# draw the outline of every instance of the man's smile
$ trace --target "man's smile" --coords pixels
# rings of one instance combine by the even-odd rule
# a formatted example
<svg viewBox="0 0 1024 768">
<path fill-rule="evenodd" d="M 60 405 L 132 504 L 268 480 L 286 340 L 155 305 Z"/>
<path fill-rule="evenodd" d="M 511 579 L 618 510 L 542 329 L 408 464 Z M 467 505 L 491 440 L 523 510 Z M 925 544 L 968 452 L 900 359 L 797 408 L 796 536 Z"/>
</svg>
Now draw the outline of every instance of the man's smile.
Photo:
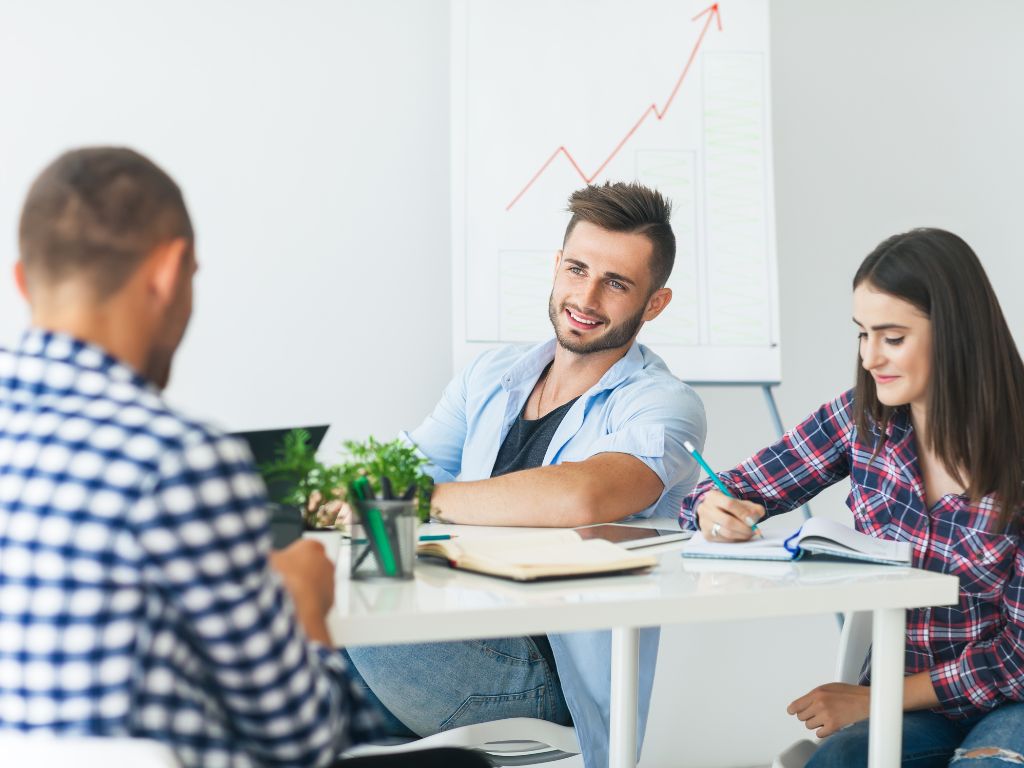
<svg viewBox="0 0 1024 768">
<path fill-rule="evenodd" d="M 603 324 L 603 321 L 589 317 L 570 309 L 566 308 L 564 311 L 571 327 L 584 331 L 589 331 L 594 329 Z"/>
</svg>

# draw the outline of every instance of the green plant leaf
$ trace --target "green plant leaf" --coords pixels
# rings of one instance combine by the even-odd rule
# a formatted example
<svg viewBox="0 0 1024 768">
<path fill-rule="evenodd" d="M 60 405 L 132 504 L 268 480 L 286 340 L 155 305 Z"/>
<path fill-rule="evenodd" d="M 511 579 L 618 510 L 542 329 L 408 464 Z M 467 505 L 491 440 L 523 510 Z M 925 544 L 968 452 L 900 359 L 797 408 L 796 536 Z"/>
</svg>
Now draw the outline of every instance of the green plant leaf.
<svg viewBox="0 0 1024 768">
<path fill-rule="evenodd" d="M 382 495 L 381 477 L 388 477 L 396 497 L 401 497 L 410 486 L 416 485 L 417 512 L 421 520 L 428 520 L 434 480 L 423 470 L 428 463 L 414 448 L 397 439 L 389 442 L 381 442 L 370 436 L 364 441 L 344 441 L 343 461 L 333 465 L 324 464 L 316 459 L 315 451 L 309 446 L 309 435 L 306 430 L 296 429 L 286 434 L 274 460 L 260 466 L 259 470 L 267 485 L 287 480 L 292 489 L 277 501 L 300 508 L 308 523 L 315 525 L 317 509 L 307 509 L 311 499 L 320 499 L 325 503 L 333 499 L 347 499 L 349 486 L 359 477 L 366 477 L 376 495 Z"/>
</svg>

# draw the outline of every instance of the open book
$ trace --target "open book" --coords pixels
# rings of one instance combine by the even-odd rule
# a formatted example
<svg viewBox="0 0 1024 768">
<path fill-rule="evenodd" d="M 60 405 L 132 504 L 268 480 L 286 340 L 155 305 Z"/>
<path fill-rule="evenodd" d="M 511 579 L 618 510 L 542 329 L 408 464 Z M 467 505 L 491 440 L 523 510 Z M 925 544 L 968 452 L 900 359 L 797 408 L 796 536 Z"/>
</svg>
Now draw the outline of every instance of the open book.
<svg viewBox="0 0 1024 768">
<path fill-rule="evenodd" d="M 575 530 L 558 529 L 527 533 L 497 536 L 456 538 L 439 541 L 425 541 L 418 544 L 418 554 L 443 558 L 453 567 L 519 581 L 614 573 L 652 568 L 657 562 L 653 556 L 632 553 L 602 539 L 583 540 Z"/>
<path fill-rule="evenodd" d="M 910 543 L 876 538 L 859 532 L 845 525 L 823 518 L 811 518 L 790 536 L 757 538 L 741 543 L 724 543 L 709 541 L 699 532 L 683 546 L 682 556 L 687 557 L 760 560 L 794 560 L 809 556 L 818 556 L 896 565 L 911 565 L 911 552 Z"/>
</svg>

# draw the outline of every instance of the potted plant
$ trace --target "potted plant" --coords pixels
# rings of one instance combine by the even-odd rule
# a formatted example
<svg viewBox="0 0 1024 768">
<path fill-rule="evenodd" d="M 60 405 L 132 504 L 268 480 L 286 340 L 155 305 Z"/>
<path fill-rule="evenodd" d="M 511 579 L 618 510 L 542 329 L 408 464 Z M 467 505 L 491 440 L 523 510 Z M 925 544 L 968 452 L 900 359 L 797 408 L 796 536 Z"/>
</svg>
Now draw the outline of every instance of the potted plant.
<svg viewBox="0 0 1024 768">
<path fill-rule="evenodd" d="M 365 478 L 377 499 L 398 498 L 416 501 L 417 517 L 422 521 L 428 520 L 433 480 L 422 469 L 429 462 L 412 447 L 400 441 L 380 442 L 371 436 L 365 441 L 345 441 L 343 460 L 336 464 L 325 464 L 317 459 L 315 450 L 310 447 L 308 431 L 296 428 L 285 435 L 276 460 L 260 466 L 259 470 L 268 488 L 277 487 L 282 491 L 273 501 L 300 510 L 307 529 L 315 529 L 339 527 L 345 524 L 342 513 L 356 479 Z"/>
<path fill-rule="evenodd" d="M 259 467 L 267 485 L 288 488 L 276 501 L 300 512 L 307 529 L 343 528 L 351 525 L 353 559 L 352 564 L 353 576 L 372 575 L 407 577 L 411 575 L 418 523 L 428 519 L 433 480 L 424 470 L 427 460 L 412 447 L 399 440 L 380 442 L 371 436 L 364 441 L 345 441 L 342 461 L 336 464 L 324 464 L 317 459 L 304 430 L 298 429 L 287 434 L 275 461 Z"/>
</svg>

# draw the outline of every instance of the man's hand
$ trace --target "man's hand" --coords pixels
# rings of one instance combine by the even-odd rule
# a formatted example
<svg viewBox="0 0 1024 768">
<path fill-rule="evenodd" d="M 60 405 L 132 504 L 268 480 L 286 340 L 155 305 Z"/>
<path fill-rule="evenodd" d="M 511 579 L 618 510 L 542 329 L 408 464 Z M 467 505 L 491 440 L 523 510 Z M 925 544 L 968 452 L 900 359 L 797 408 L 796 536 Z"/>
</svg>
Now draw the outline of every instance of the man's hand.
<svg viewBox="0 0 1024 768">
<path fill-rule="evenodd" d="M 302 538 L 281 550 L 271 552 L 269 560 L 271 567 L 281 575 L 286 589 L 292 597 L 298 618 L 309 638 L 327 645 L 331 643 L 324 619 L 334 600 L 334 565 L 327 557 L 321 543 Z"/>
<path fill-rule="evenodd" d="M 763 507 L 755 503 L 730 497 L 716 490 L 712 490 L 705 495 L 697 509 L 697 518 L 700 529 L 705 539 L 711 542 L 734 542 L 747 541 L 755 535 L 752 526 L 766 515 Z"/>
<path fill-rule="evenodd" d="M 805 724 L 809 730 L 815 730 L 817 736 L 823 738 L 832 734 L 844 727 L 867 718 L 870 711 L 870 687 L 838 683 L 830 683 L 816 688 L 790 704 L 787 709 L 788 713 L 794 715 Z"/>
</svg>

